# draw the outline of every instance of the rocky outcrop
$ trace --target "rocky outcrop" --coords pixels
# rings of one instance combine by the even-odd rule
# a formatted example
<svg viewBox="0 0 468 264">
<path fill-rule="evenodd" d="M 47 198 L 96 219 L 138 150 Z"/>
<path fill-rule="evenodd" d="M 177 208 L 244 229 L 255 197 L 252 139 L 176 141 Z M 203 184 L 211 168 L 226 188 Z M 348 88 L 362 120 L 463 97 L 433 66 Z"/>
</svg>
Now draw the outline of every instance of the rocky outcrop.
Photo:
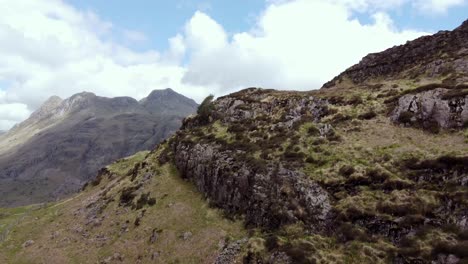
<svg viewBox="0 0 468 264">
<path fill-rule="evenodd" d="M 468 81 L 466 74 L 468 70 L 468 19 L 459 27 L 452 31 L 442 31 L 434 35 L 422 37 L 402 45 L 391 48 L 379 53 L 370 54 L 363 58 L 361 62 L 351 67 L 341 74 L 329 82 L 323 85 L 323 88 L 329 88 L 334 86 L 345 78 L 349 78 L 354 84 L 359 84 L 371 79 L 381 77 L 388 79 L 393 77 L 404 78 L 416 78 L 424 76 L 433 78 L 451 75 L 451 78 L 460 82 Z"/>
<path fill-rule="evenodd" d="M 275 95 L 271 90 L 255 88 L 249 88 L 239 92 L 218 98 L 214 103 L 213 115 L 212 119 L 217 119 L 226 124 L 238 122 L 251 121 L 255 122 L 260 121 L 269 121 L 272 129 L 279 127 L 290 128 L 298 121 L 304 117 L 311 121 L 319 122 L 321 118 L 328 114 L 329 108 L 329 104 L 327 100 L 311 96 L 293 96 Z M 201 125 L 197 116 L 194 117 L 185 119 L 182 128 L 187 130 Z"/>
<path fill-rule="evenodd" d="M 188 145 L 179 143 L 174 146 L 175 156 L 175 164 L 184 177 L 193 181 L 200 191 L 208 197 L 210 201 L 230 214 L 245 214 L 247 224 L 270 228 L 276 228 L 282 225 L 302 221 L 308 224 L 311 229 L 316 231 L 323 230 L 327 224 L 327 220 L 330 216 L 331 207 L 328 193 L 318 185 L 306 179 L 302 173 L 285 169 L 280 165 L 269 164 L 265 169 L 235 158 L 236 153 L 228 151 L 220 151 L 219 146 L 204 144 Z"/>
<path fill-rule="evenodd" d="M 230 215 L 245 215 L 246 224 L 272 229 L 291 223 L 302 222 L 308 226 L 309 230 L 317 232 L 326 229 L 331 213 L 331 207 L 329 195 L 322 187 L 310 180 L 301 172 L 287 166 L 281 162 L 273 162 L 255 158 L 250 151 L 239 149 L 229 149 L 213 140 L 209 142 L 193 142 L 189 140 L 173 140 L 172 147 L 175 163 L 184 178 L 191 180 L 198 188 L 212 203 L 221 208 Z M 238 124 L 248 124 L 258 132 L 291 129 L 296 123 L 305 118 L 309 121 L 318 123 L 328 110 L 328 104 L 326 100 L 305 96 L 276 96 L 266 90 L 256 89 L 247 89 L 235 94 L 220 98 L 214 103 L 212 121 L 217 120 L 225 125 Z M 184 120 L 184 129 L 177 135 L 181 139 L 200 127 L 196 116 Z"/>
<path fill-rule="evenodd" d="M 407 124 L 419 124 L 424 127 L 428 127 L 435 124 L 436 125 L 443 128 L 460 128 L 467 124 L 468 120 L 468 95 L 452 96 L 448 96 L 452 90 L 441 88 L 437 88 L 432 90 L 422 92 L 414 94 L 408 94 L 399 98 L 397 105 L 391 114 L 392 121 Z"/>
</svg>

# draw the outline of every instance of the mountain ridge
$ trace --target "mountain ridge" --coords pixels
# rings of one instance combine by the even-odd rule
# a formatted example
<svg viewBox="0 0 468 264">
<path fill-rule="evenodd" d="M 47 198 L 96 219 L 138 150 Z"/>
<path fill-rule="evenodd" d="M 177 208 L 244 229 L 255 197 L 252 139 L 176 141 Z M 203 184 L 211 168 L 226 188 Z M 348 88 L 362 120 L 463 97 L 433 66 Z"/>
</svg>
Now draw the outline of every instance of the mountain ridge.
<svg viewBox="0 0 468 264">
<path fill-rule="evenodd" d="M 51 97 L 26 120 L 16 126 L 0 137 L 0 161 L 2 188 L 13 199 L 20 198 L 29 201 L 21 203 L 33 203 L 45 201 L 69 194 L 77 190 L 96 173 L 100 167 L 114 160 L 142 150 L 149 149 L 174 132 L 180 126 L 182 118 L 196 111 L 196 103 L 173 91 L 169 94 L 159 93 L 155 90 L 152 97 L 144 101 L 154 105 L 144 105 L 130 97 L 105 98 L 88 92 L 79 93 L 63 100 L 58 97 Z M 166 105 L 174 104 L 171 108 L 163 112 L 151 106 L 157 106 L 158 101 L 164 101 Z M 33 186 L 35 182 L 46 186 L 42 189 Z M 34 189 L 33 193 L 30 198 L 25 190 Z M 12 202 L 7 199 L 0 203 L 6 205 Z M 25 187 L 19 187 L 23 182 Z"/>
<path fill-rule="evenodd" d="M 352 66 L 336 77 L 332 80 L 324 84 L 322 88 L 330 88 L 338 84 L 348 78 L 355 84 L 361 83 L 369 79 L 376 78 L 383 75 L 387 79 L 395 77 L 413 78 L 436 78 L 444 76 L 444 81 L 449 82 L 466 82 L 468 80 L 465 74 L 468 69 L 466 58 L 468 54 L 468 19 L 458 27 L 452 31 L 440 31 L 433 35 L 424 36 L 401 45 L 390 48 L 382 52 L 369 54 L 362 59 L 359 63 Z"/>
</svg>

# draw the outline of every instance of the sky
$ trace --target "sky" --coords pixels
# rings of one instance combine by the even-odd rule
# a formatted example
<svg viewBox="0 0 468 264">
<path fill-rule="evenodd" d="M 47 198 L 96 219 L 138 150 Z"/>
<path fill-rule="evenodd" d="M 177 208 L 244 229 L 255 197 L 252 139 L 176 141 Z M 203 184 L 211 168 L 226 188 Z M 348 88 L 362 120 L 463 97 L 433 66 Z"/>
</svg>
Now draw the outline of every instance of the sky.
<svg viewBox="0 0 468 264">
<path fill-rule="evenodd" d="M 92 92 L 100 96 L 131 96 L 139 100 L 155 89 L 171 88 L 199 102 L 210 93 L 220 96 L 247 87 L 257 87 L 298 90 L 318 89 L 324 83 L 354 64 L 369 53 L 378 52 L 421 36 L 455 28 L 465 20 L 468 13 L 468 0 L 235 0 L 175 0 L 171 1 L 153 0 L 0 0 L 0 130 L 6 130 L 25 119 L 49 97 L 55 95 L 65 98 L 82 91 Z"/>
</svg>

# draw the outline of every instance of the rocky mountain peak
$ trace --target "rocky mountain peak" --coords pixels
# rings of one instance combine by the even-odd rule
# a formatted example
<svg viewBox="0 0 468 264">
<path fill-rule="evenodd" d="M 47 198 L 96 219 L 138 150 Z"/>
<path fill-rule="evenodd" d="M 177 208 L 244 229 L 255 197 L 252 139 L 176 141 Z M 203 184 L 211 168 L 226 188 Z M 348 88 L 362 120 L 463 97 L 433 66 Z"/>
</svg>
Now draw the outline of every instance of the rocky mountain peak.
<svg viewBox="0 0 468 264">
<path fill-rule="evenodd" d="M 149 95 L 147 98 L 153 98 L 151 99 L 163 97 L 165 96 L 178 95 L 180 95 L 172 89 L 171 88 L 167 88 L 165 89 L 157 90 L 153 90 Z"/>
<path fill-rule="evenodd" d="M 448 82 L 464 82 L 468 80 L 465 74 L 468 69 L 468 19 L 460 26 L 452 31 L 442 31 L 430 36 L 424 36 L 400 46 L 396 46 L 379 53 L 370 54 L 365 57 L 357 64 L 349 68 L 329 82 L 323 85 L 323 88 L 331 88 L 348 78 L 353 84 L 359 84 L 369 80 L 385 77 L 387 79 L 416 79 L 420 78 L 435 79 L 442 79 Z"/>
<path fill-rule="evenodd" d="M 32 112 L 31 118 L 35 119 L 39 119 L 43 118 L 47 116 L 51 113 L 51 111 L 59 107 L 60 105 L 63 101 L 64 100 L 57 96 L 52 96 L 44 102 L 33 114 Z"/>
<path fill-rule="evenodd" d="M 169 99 L 181 98 L 184 97 L 184 96 L 176 92 L 173 89 L 169 88 L 165 88 L 167 89 L 154 90 L 145 98 L 144 98 L 140 101 L 142 104 L 146 104 L 150 103 L 159 102 L 161 103 Z"/>
<path fill-rule="evenodd" d="M 182 95 L 176 92 L 170 88 L 159 90 L 153 90 L 147 97 L 140 100 L 140 104 L 149 111 L 153 113 L 163 113 L 172 112 L 176 109 L 178 109 L 178 114 L 185 116 L 191 113 L 192 109 L 197 107 L 197 103 L 193 100 Z M 180 106 L 185 106 L 184 109 L 180 109 Z"/>
<path fill-rule="evenodd" d="M 88 107 L 98 98 L 94 93 L 88 92 L 82 92 L 71 96 L 71 97 L 65 100 L 61 106 L 60 113 L 61 114 L 63 114 L 74 111 L 78 111 Z"/>
<path fill-rule="evenodd" d="M 468 29 L 468 19 L 464 21 L 456 30 L 463 31 L 467 31 Z"/>
</svg>

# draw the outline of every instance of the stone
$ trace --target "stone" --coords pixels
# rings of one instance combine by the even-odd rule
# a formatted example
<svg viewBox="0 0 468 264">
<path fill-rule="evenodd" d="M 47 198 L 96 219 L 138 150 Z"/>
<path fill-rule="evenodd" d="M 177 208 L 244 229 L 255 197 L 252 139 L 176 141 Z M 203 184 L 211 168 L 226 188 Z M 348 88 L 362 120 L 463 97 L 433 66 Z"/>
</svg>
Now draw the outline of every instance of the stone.
<svg viewBox="0 0 468 264">
<path fill-rule="evenodd" d="M 451 90 L 443 88 L 437 88 L 432 90 L 422 92 L 414 94 L 408 94 L 403 96 L 398 99 L 398 102 L 390 117 L 393 122 L 403 122 L 401 118 L 403 114 L 411 115 L 410 124 L 418 124 L 424 127 L 429 125 L 431 122 L 435 122 L 440 128 L 462 128 L 468 121 L 468 96 L 445 98 L 443 97 Z"/>
<path fill-rule="evenodd" d="M 193 236 L 192 232 L 188 231 L 186 233 L 185 231 L 182 235 L 182 239 L 184 240 L 188 240 Z"/>
<path fill-rule="evenodd" d="M 232 242 L 225 246 L 223 250 L 219 253 L 215 261 L 215 264 L 229 264 L 234 263 L 234 262 L 240 253 L 241 251 L 241 247 L 248 242 L 247 238 L 245 238 L 240 240 Z"/>
<path fill-rule="evenodd" d="M 28 240 L 22 244 L 22 247 L 25 248 L 32 246 L 35 242 L 33 241 L 35 240 Z"/>
</svg>

